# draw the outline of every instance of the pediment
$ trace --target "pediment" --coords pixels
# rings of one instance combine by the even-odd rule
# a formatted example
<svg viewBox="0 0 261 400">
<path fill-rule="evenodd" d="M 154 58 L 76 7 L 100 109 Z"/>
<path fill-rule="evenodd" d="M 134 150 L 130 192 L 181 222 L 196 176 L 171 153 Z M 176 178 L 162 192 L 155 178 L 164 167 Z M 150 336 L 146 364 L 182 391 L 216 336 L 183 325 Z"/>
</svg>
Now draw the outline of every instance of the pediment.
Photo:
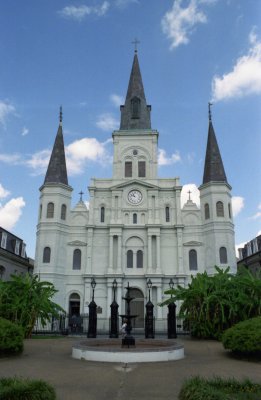
<svg viewBox="0 0 261 400">
<path fill-rule="evenodd" d="M 87 246 L 87 243 L 77 240 L 70 242 L 68 242 L 68 245 L 73 246 L 81 247 L 82 246 Z"/>
<path fill-rule="evenodd" d="M 203 244 L 202 242 L 196 241 L 188 241 L 190 242 L 183 243 L 183 246 L 193 247 L 198 246 L 202 246 Z"/>
<path fill-rule="evenodd" d="M 120 184 L 116 185 L 111 187 L 111 191 L 112 190 L 122 189 L 128 186 L 138 185 L 144 187 L 144 188 L 153 189 L 158 189 L 159 187 L 160 186 L 155 185 L 142 181 L 134 179 L 133 180 L 129 180 Z"/>
</svg>

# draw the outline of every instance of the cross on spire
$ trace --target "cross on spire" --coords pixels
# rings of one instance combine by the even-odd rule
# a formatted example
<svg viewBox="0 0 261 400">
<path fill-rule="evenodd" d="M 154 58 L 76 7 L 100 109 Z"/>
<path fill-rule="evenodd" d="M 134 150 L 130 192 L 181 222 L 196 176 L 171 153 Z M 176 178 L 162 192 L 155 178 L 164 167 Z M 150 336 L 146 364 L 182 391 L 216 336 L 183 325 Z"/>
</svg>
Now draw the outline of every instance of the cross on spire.
<svg viewBox="0 0 261 400">
<path fill-rule="evenodd" d="M 84 193 L 83 191 L 82 193 L 82 189 L 80 193 L 79 191 L 80 197 L 80 202 L 82 202 L 82 196 Z"/>
<path fill-rule="evenodd" d="M 62 124 L 62 115 L 63 117 L 62 110 L 62 106 L 60 106 L 60 110 L 59 117 L 60 124 Z"/>
<path fill-rule="evenodd" d="M 141 43 L 140 42 L 136 37 L 132 43 L 133 45 L 134 43 L 134 48 L 136 54 L 137 52 L 137 45 Z"/>
<path fill-rule="evenodd" d="M 213 106 L 213 103 L 209 102 L 208 103 L 208 107 L 209 119 L 209 123 L 212 119 L 211 110 L 211 106 Z"/>
<path fill-rule="evenodd" d="M 189 195 L 189 201 L 191 201 L 191 197 L 190 196 L 192 192 L 190 190 L 187 192 Z"/>
</svg>

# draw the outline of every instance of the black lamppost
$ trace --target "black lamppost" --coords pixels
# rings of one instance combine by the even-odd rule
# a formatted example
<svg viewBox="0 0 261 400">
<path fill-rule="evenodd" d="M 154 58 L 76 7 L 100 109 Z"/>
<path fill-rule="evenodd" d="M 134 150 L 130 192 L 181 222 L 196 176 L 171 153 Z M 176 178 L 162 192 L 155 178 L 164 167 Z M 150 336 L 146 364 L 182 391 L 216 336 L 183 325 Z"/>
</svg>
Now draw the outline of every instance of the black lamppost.
<svg viewBox="0 0 261 400">
<path fill-rule="evenodd" d="M 168 311 L 169 309 L 168 316 L 168 338 L 170 339 L 175 338 L 177 337 L 176 330 L 176 304 L 173 302 L 171 302 L 168 306 Z M 173 279 L 171 278 L 169 282 L 169 286 L 171 290 L 173 289 L 174 285 Z M 172 292 L 171 294 L 171 299 L 172 297 Z"/>
<path fill-rule="evenodd" d="M 113 292 L 113 301 L 111 305 L 110 306 L 111 310 L 111 314 L 110 333 L 110 338 L 118 338 L 118 309 L 119 305 L 117 303 L 115 299 L 115 294 L 117 287 L 117 282 L 115 278 L 112 284 Z"/>
<path fill-rule="evenodd" d="M 145 327 L 145 338 L 154 338 L 154 321 L 153 310 L 154 306 L 150 298 L 150 292 L 152 287 L 152 283 L 150 279 L 147 282 L 147 287 L 149 291 L 149 299 L 146 305 Z"/>
<path fill-rule="evenodd" d="M 97 306 L 94 300 L 94 291 L 96 286 L 96 282 L 94 278 L 92 278 L 91 283 L 92 291 L 93 289 L 92 296 L 92 300 L 89 305 L 89 320 L 87 337 L 90 338 L 96 338 L 97 330 Z"/>
</svg>

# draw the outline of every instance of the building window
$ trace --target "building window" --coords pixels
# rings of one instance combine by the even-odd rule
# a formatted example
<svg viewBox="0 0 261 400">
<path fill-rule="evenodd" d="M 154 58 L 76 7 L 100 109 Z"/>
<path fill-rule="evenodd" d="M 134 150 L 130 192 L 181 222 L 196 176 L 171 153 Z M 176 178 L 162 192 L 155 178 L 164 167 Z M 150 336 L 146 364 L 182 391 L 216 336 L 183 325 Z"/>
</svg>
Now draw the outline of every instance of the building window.
<svg viewBox="0 0 261 400">
<path fill-rule="evenodd" d="M 6 232 L 2 232 L 1 245 L 2 248 L 5 249 L 6 249 L 7 243 L 7 234 Z"/>
<path fill-rule="evenodd" d="M 5 273 L 5 267 L 4 266 L 0 266 L 0 279 L 2 279 Z"/>
<path fill-rule="evenodd" d="M 22 243 L 21 257 L 25 258 L 26 254 L 25 250 L 26 248 L 26 247 L 25 243 Z"/>
<path fill-rule="evenodd" d="M 42 217 L 42 204 L 40 205 L 39 214 L 39 219 L 43 218 Z"/>
<path fill-rule="evenodd" d="M 137 97 L 135 97 L 131 99 L 131 104 L 132 118 L 136 119 L 140 118 L 140 99 Z"/>
<path fill-rule="evenodd" d="M 139 161 L 138 164 L 138 177 L 145 177 L 146 175 L 146 162 L 144 161 Z"/>
<path fill-rule="evenodd" d="M 49 204 L 48 202 L 47 209 L 47 218 L 53 218 L 54 216 L 54 203 L 50 202 Z"/>
<path fill-rule="evenodd" d="M 127 268 L 133 268 L 133 252 L 132 250 L 128 250 L 127 253 Z"/>
<path fill-rule="evenodd" d="M 126 161 L 125 164 L 125 177 L 132 177 L 132 162 L 130 161 Z"/>
<path fill-rule="evenodd" d="M 170 213 L 168 205 L 166 208 L 165 206 L 165 218 L 166 222 L 170 222 Z"/>
<path fill-rule="evenodd" d="M 209 205 L 207 202 L 204 206 L 205 214 L 205 219 L 209 219 L 210 218 L 210 214 Z"/>
<path fill-rule="evenodd" d="M 50 247 L 45 247 L 43 253 L 43 263 L 50 263 L 51 251 Z"/>
<path fill-rule="evenodd" d="M 142 250 L 138 250 L 137 255 L 137 268 L 143 268 L 143 252 Z"/>
<path fill-rule="evenodd" d="M 81 250 L 77 249 L 75 249 L 73 255 L 73 270 L 80 270 L 81 268 Z"/>
<path fill-rule="evenodd" d="M 137 224 L 137 215 L 135 212 L 133 215 L 133 224 Z"/>
<path fill-rule="evenodd" d="M 231 209 L 231 205 L 229 202 L 228 207 L 228 211 L 229 217 L 231 220 L 232 216 Z"/>
<path fill-rule="evenodd" d="M 20 241 L 18 240 L 16 240 L 15 245 L 15 254 L 18 255 L 19 255 L 20 245 Z"/>
<path fill-rule="evenodd" d="M 225 247 L 221 247 L 219 250 L 220 263 L 223 264 L 227 264 L 227 251 Z"/>
<path fill-rule="evenodd" d="M 61 207 L 61 218 L 62 220 L 66 220 L 66 206 L 64 203 Z"/>
<path fill-rule="evenodd" d="M 216 212 L 218 217 L 224 217 L 224 207 L 222 202 L 220 201 L 219 200 L 216 204 Z"/>
<path fill-rule="evenodd" d="M 197 254 L 196 250 L 193 249 L 189 251 L 189 269 L 193 271 L 193 270 L 197 270 L 198 269 L 197 260 Z"/>
<path fill-rule="evenodd" d="M 101 207 L 100 214 L 100 222 L 104 223 L 105 221 L 105 207 Z"/>
</svg>

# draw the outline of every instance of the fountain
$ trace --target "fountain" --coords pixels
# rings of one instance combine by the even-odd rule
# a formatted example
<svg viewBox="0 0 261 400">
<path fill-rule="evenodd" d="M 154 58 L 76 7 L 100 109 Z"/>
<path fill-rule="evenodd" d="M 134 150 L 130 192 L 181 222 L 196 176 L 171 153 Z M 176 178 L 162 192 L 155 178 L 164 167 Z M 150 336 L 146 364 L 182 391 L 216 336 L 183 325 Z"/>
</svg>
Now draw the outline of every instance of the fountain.
<svg viewBox="0 0 261 400">
<path fill-rule="evenodd" d="M 131 297 L 129 292 L 132 288 L 129 286 L 129 282 L 128 281 L 128 286 L 124 288 L 128 291 L 127 292 L 126 297 L 122 297 L 124 298 L 122 299 L 126 301 L 126 314 L 122 315 L 120 315 L 123 321 L 126 321 L 127 324 L 126 329 L 126 334 L 122 339 L 122 347 L 126 347 L 125 346 L 129 348 L 130 346 L 135 347 L 135 339 L 131 334 L 132 327 L 131 322 L 132 319 L 137 317 L 137 315 L 131 315 L 130 312 L 130 302 L 135 298 Z"/>
</svg>

